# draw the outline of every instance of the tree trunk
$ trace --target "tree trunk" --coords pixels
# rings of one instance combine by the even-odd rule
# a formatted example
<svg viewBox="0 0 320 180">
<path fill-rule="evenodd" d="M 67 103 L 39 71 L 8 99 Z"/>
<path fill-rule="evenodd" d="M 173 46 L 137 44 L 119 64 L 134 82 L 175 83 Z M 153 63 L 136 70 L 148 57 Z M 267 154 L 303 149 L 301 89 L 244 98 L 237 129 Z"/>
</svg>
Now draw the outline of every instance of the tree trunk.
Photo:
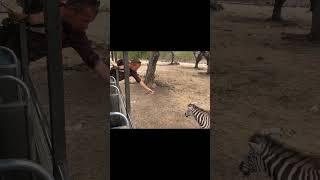
<svg viewBox="0 0 320 180">
<path fill-rule="evenodd" d="M 320 1 L 318 0 L 311 0 L 313 1 L 312 4 L 312 22 L 311 35 L 311 39 L 314 41 L 320 41 Z"/>
<path fill-rule="evenodd" d="M 171 51 L 171 63 L 169 64 L 173 64 L 175 56 L 173 51 Z"/>
<path fill-rule="evenodd" d="M 114 51 L 111 51 L 111 60 L 114 61 L 115 60 L 114 57 Z"/>
<path fill-rule="evenodd" d="M 198 69 L 198 65 L 199 63 L 202 59 L 204 55 L 204 53 L 205 52 L 201 51 L 200 52 L 196 58 L 195 68 Z"/>
<path fill-rule="evenodd" d="M 175 56 L 174 51 L 171 51 L 171 61 L 170 65 L 179 65 L 179 61 L 178 63 L 175 59 Z"/>
<path fill-rule="evenodd" d="M 273 12 L 271 20 L 272 19 L 274 21 L 280 21 L 282 20 L 281 16 L 282 8 L 284 4 L 287 1 L 285 0 L 275 0 Z"/>
<path fill-rule="evenodd" d="M 193 51 L 193 53 L 195 60 L 197 59 L 196 52 L 198 51 Z"/>
<path fill-rule="evenodd" d="M 206 51 L 206 52 L 204 56 L 206 58 L 207 62 L 207 74 L 210 74 L 210 62 L 211 64 L 210 57 L 210 51 Z"/>
<path fill-rule="evenodd" d="M 154 82 L 155 77 L 156 65 L 160 55 L 159 51 L 153 51 L 151 54 L 148 65 L 146 74 L 145 79 L 145 84 L 147 84 L 149 86 L 153 84 Z"/>
</svg>

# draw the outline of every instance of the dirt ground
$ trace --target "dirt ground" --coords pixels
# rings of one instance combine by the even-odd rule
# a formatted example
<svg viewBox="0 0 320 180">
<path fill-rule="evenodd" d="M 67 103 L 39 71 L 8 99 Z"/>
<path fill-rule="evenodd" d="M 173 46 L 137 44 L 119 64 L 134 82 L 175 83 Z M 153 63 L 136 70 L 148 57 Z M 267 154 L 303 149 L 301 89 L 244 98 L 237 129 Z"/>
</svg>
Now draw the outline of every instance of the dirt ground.
<svg viewBox="0 0 320 180">
<path fill-rule="evenodd" d="M 194 102 L 200 107 L 209 110 L 210 108 L 210 87 L 209 82 L 210 80 L 209 75 L 206 74 L 207 66 L 206 64 L 199 64 L 199 69 L 194 69 L 194 63 L 180 63 L 180 65 L 168 65 L 168 62 L 158 62 L 156 72 L 156 86 L 154 87 L 155 93 L 154 95 L 146 94 L 146 91 L 138 84 L 135 81 L 131 76 L 130 81 L 131 94 L 132 120 L 135 128 L 154 128 L 158 129 L 181 128 L 199 128 L 199 126 L 193 118 L 187 118 L 184 114 L 187 109 L 187 104 Z M 144 78 L 145 73 L 147 68 L 146 61 L 143 61 L 142 65 L 138 72 Z M 124 84 L 122 81 L 121 84 L 122 92 L 124 92 Z M 204 59 L 201 63 L 205 63 Z"/>
<path fill-rule="evenodd" d="M 247 140 L 250 135 L 259 130 L 272 127 L 282 127 L 295 130 L 297 134 L 291 138 L 280 140 L 303 151 L 320 154 L 320 120 L 320 82 L 320 46 L 309 43 L 298 38 L 294 39 L 282 39 L 283 33 L 305 34 L 309 32 L 311 21 L 311 15 L 306 8 L 285 8 L 283 12 L 287 21 L 280 23 L 268 22 L 264 20 L 271 16 L 272 8 L 268 7 L 244 5 L 231 5 L 223 4 L 226 10 L 210 16 L 213 21 L 211 25 L 211 42 L 213 51 L 214 75 L 213 110 L 216 131 L 213 135 L 211 149 L 215 153 L 211 158 L 214 170 L 213 175 L 215 180 L 233 180 L 242 179 L 239 173 L 238 166 L 242 156 L 248 151 Z M 251 178 L 262 180 L 261 176 Z"/>
<path fill-rule="evenodd" d="M 96 73 L 86 67 L 81 59 L 73 49 L 69 48 L 63 50 L 63 56 L 65 69 L 64 74 L 66 131 L 67 156 L 70 173 L 72 179 L 83 180 L 89 180 L 106 179 L 107 163 L 106 145 L 108 144 L 106 124 L 107 112 L 106 114 L 107 100 L 106 102 L 108 84 L 102 81 Z M 32 78 L 36 87 L 39 98 L 43 107 L 48 111 L 48 93 L 46 64 L 46 60 L 43 59 L 31 64 L 31 70 Z M 89 39 L 93 40 L 96 47 L 96 51 L 102 56 L 106 54 L 104 42 L 106 42 L 106 13 L 101 12 L 96 19 L 90 26 L 87 32 Z"/>
</svg>

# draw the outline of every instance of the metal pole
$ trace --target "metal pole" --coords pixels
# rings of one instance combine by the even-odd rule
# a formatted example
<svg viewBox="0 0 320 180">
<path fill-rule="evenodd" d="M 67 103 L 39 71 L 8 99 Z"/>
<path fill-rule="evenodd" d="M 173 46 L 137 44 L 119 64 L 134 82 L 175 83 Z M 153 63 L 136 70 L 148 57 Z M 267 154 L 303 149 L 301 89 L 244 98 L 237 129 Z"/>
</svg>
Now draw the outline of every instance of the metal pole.
<svg viewBox="0 0 320 180">
<path fill-rule="evenodd" d="M 212 104 L 210 104 L 210 140 L 210 147 L 215 147 L 213 136 L 212 136 L 214 132 L 213 126 L 213 122 L 212 122 L 214 118 L 212 118 L 213 116 Z M 214 80 L 212 74 L 211 76 L 212 68 L 213 63 L 211 62 L 207 65 L 210 66 L 211 66 L 210 68 L 210 75 L 209 73 L 210 79 L 210 92 L 215 92 L 212 90 L 214 90 L 213 86 Z M 215 12 L 210 10 L 208 10 L 212 12 L 210 12 L 210 27 L 213 27 L 213 17 Z M 213 177 L 214 164 L 211 160 L 210 162 L 210 177 Z M 210 159 L 212 159 L 214 157 L 214 153 L 212 148 L 210 148 Z M 213 32 L 211 29 L 210 34 L 210 42 L 213 38 Z M 210 98 L 210 102 L 213 102 L 213 95 L 211 95 Z M 214 4 L 215 2 L 215 0 L 211 0 L 211 3 Z M 213 52 L 211 48 L 212 47 L 208 47 L 210 48 L 210 53 Z M 209 57 L 212 58 L 211 53 Z M 210 61 L 212 60 L 211 58 Z"/>
<path fill-rule="evenodd" d="M 22 75 L 25 80 L 27 76 L 28 78 L 29 72 L 29 66 L 28 68 L 29 62 L 28 48 L 27 37 L 27 26 L 25 22 L 20 22 L 19 25 L 19 29 L 20 49 L 21 65 Z M 33 133 L 34 135 L 33 129 L 33 125 L 32 125 L 30 117 L 28 113 L 28 109 L 26 109 L 27 119 L 28 120 L 27 124 L 28 134 L 29 154 L 29 158 L 32 160 L 36 160 L 37 157 L 36 152 L 36 148 Z M 26 13 L 29 11 L 29 1 L 25 0 L 22 6 L 23 6 L 23 12 Z M 35 179 L 35 178 L 33 174 L 31 179 Z"/>
<path fill-rule="evenodd" d="M 116 82 L 118 83 L 116 83 L 119 88 L 119 70 L 117 67 L 116 72 Z M 117 53 L 118 52 L 114 51 L 114 58 L 116 59 L 114 59 L 117 64 L 117 59 L 118 61 L 117 57 Z"/>
<path fill-rule="evenodd" d="M 25 78 L 29 73 L 28 72 L 28 50 L 27 39 L 26 26 L 25 22 L 20 22 L 19 25 L 19 30 L 20 46 L 21 68 L 23 77 Z M 27 125 L 28 133 L 29 154 L 29 158 L 33 160 L 35 160 L 35 149 L 34 142 L 32 138 L 33 131 L 32 130 L 32 125 L 28 115 L 27 119 L 28 119 Z M 23 5 L 23 12 L 26 12 L 26 10 L 28 7 L 27 0 Z M 28 112 L 27 109 L 26 112 Z"/>
<path fill-rule="evenodd" d="M 14 171 L 31 172 L 35 174 L 39 179 L 44 180 L 54 180 L 54 178 L 41 166 L 31 161 L 22 160 L 18 159 L 1 159 L 0 162 L 0 174 L 6 172 Z"/>
<path fill-rule="evenodd" d="M 51 131 L 52 133 L 51 139 L 52 141 L 52 151 L 54 162 L 57 164 L 53 170 L 53 174 L 56 180 L 70 179 L 69 178 L 65 169 L 67 167 L 66 162 L 66 155 L 65 132 L 65 123 L 64 100 L 64 88 L 62 59 L 61 48 L 61 25 L 59 5 L 59 0 L 46 0 L 45 11 L 45 15 L 48 39 L 48 52 L 47 59 L 48 79 L 50 110 Z"/>
<path fill-rule="evenodd" d="M 111 61 L 114 61 L 114 54 L 112 50 L 111 53 Z"/>
<path fill-rule="evenodd" d="M 131 107 L 130 100 L 130 93 L 129 78 L 130 74 L 129 65 L 128 53 L 127 51 L 123 51 L 123 55 L 125 70 L 125 91 L 126 105 L 126 109 L 127 115 L 130 114 Z"/>
<path fill-rule="evenodd" d="M 26 27 L 27 27 L 25 23 L 23 22 L 22 21 L 19 25 L 20 37 L 20 43 L 21 55 L 22 71 L 23 75 L 28 74 L 28 49 L 27 42 Z"/>
<path fill-rule="evenodd" d="M 127 127 L 131 128 L 131 125 L 128 119 L 128 117 L 119 112 L 110 112 L 110 116 L 118 116 L 124 121 L 126 125 L 124 126 L 129 126 Z"/>
<path fill-rule="evenodd" d="M 19 24 L 19 28 L 20 46 L 20 52 L 22 72 L 23 77 L 24 77 L 29 74 L 28 63 L 29 65 L 29 58 L 28 51 L 27 34 L 26 29 L 27 27 L 25 22 L 20 22 Z M 28 2 L 30 1 L 25 0 L 23 4 L 23 11 L 24 13 L 28 12 L 29 6 Z"/>
<path fill-rule="evenodd" d="M 119 84 L 119 68 L 117 66 L 116 71 L 116 84 L 119 88 L 120 87 Z"/>
</svg>

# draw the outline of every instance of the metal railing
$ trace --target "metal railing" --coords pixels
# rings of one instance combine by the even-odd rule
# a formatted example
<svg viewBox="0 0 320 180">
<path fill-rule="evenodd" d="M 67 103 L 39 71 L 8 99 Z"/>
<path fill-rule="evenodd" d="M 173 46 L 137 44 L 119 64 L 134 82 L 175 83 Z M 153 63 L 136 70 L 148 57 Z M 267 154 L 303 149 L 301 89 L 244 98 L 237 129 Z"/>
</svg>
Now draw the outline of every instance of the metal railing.
<svg viewBox="0 0 320 180">
<path fill-rule="evenodd" d="M 20 76 L 21 78 L 21 71 L 20 64 L 15 54 L 11 49 L 1 46 L 0 47 L 0 71 L 1 71 L 0 75 L 11 75 L 19 78 Z M 4 71 L 6 72 L 3 72 Z"/>
<path fill-rule="evenodd" d="M 54 178 L 52 176 L 52 175 L 39 165 L 33 162 L 24 160 L 12 159 L 1 159 L 0 162 L 0 174 L 4 172 L 17 171 L 28 172 L 33 174 L 41 180 L 54 180 Z"/>
<path fill-rule="evenodd" d="M 0 109 L 4 111 L 8 111 L 8 109 L 10 113 L 13 109 L 22 108 L 26 109 L 23 112 L 19 110 L 20 116 L 19 114 L 19 118 L 24 117 L 26 120 L 26 127 L 19 127 L 24 128 L 28 131 L 28 137 L 26 138 L 28 142 L 28 157 L 24 157 L 37 162 L 43 166 L 48 172 L 52 173 L 54 164 L 51 152 L 52 152 L 51 136 L 50 129 L 50 124 L 44 113 L 41 111 L 40 104 L 36 95 L 36 92 L 30 77 L 28 73 L 22 73 L 21 65 L 13 51 L 5 47 L 0 47 L 0 80 L 3 84 L 0 96 Z M 17 119 L 17 123 L 19 123 L 20 119 Z M 4 122 L 6 119 L 0 119 Z M 3 99 L 10 101 L 3 101 Z"/>
<path fill-rule="evenodd" d="M 119 116 L 124 125 L 122 126 L 115 127 L 112 129 L 122 129 L 127 127 L 131 128 L 131 125 L 127 117 L 123 114 L 119 112 L 110 112 L 110 117 Z"/>
<path fill-rule="evenodd" d="M 35 150 L 37 153 L 39 163 L 46 169 L 50 172 L 53 172 L 53 158 L 51 153 L 52 151 L 51 135 L 50 130 L 50 125 L 49 118 L 45 115 L 40 106 L 40 103 L 36 94 L 33 84 L 29 75 L 25 75 L 24 77 L 25 81 L 28 86 L 30 90 L 31 100 L 29 106 L 29 113 L 30 119 L 32 123 L 32 127 L 34 131 L 35 132 L 33 137 L 30 137 L 33 139 Z"/>
<path fill-rule="evenodd" d="M 119 86 L 119 82 L 118 79 L 120 78 L 115 78 L 111 76 L 110 79 L 110 90 L 111 110 L 109 117 L 110 115 L 111 128 L 114 129 L 128 129 L 133 128 L 133 125 L 130 116 L 127 111 L 125 100 L 125 99 Z M 118 76 L 118 69 L 117 71 L 116 69 L 117 73 L 116 75 Z"/>
<path fill-rule="evenodd" d="M 19 90 L 22 90 L 24 95 L 20 95 L 19 101 L 10 102 L 6 103 L 2 103 L 0 104 L 0 108 L 11 108 L 19 106 L 28 106 L 29 103 L 31 99 L 31 96 L 28 88 L 25 83 L 21 80 L 13 76 L 9 75 L 2 75 L 4 76 L 0 76 L 0 81 L 11 81 L 17 85 L 17 88 L 19 88 Z M 22 96 L 26 96 L 25 97 L 23 100 Z M 21 91 L 20 92 L 21 94 Z"/>
<path fill-rule="evenodd" d="M 124 97 L 122 95 L 120 88 L 115 85 L 114 86 L 112 82 L 110 85 L 110 92 L 111 106 L 110 119 L 111 122 L 114 123 L 114 121 L 119 121 L 115 124 L 121 124 L 119 127 L 121 126 L 121 129 L 126 127 L 128 128 L 132 128 L 132 124 L 128 118 L 127 119 L 127 114 L 124 101 Z M 116 128 L 118 129 L 118 127 L 112 127 L 113 129 Z"/>
<path fill-rule="evenodd" d="M 110 84 L 113 85 L 118 85 L 115 83 L 117 83 L 115 78 L 112 76 L 110 76 Z"/>
<path fill-rule="evenodd" d="M 32 100 L 34 100 L 32 94 L 29 89 L 27 85 L 21 80 L 13 76 L 7 75 L 0 76 L 0 82 L 6 81 L 10 81 L 15 84 L 19 87 L 18 96 L 22 98 L 18 101 L 8 102 L 4 102 L 0 103 L 0 109 L 12 109 L 21 107 L 25 107 L 24 116 L 27 120 L 27 127 L 25 127 L 29 132 L 28 134 L 30 154 L 30 158 L 35 161 L 38 161 L 47 171 L 52 172 L 53 166 L 52 158 L 51 153 L 51 144 L 49 132 L 48 132 L 46 127 L 43 126 L 45 119 L 43 119 L 39 112 L 40 108 L 38 104 Z"/>
</svg>

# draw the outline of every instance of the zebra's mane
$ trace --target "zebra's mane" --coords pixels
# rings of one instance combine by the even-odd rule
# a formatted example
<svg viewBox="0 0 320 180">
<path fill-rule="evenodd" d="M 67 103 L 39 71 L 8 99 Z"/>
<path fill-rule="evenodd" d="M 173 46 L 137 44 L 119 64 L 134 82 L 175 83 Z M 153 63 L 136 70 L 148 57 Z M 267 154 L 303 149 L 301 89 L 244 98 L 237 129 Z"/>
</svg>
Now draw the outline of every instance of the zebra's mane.
<svg viewBox="0 0 320 180">
<path fill-rule="evenodd" d="M 309 162 L 311 163 L 317 168 L 320 170 L 320 154 L 314 153 L 309 153 L 303 152 L 295 147 L 289 145 L 281 142 L 280 141 L 273 138 L 268 135 L 260 134 L 261 133 L 256 133 L 250 137 L 249 138 L 249 142 L 258 143 L 259 143 L 259 139 L 263 138 L 264 140 L 265 138 L 266 142 L 271 144 L 271 146 L 276 146 L 281 147 L 287 150 L 296 154 L 298 154 L 296 155 L 304 158 L 307 157 L 314 159 L 313 160 Z"/>
<path fill-rule="evenodd" d="M 189 107 L 191 105 L 192 106 L 198 110 L 205 112 L 209 114 L 209 111 L 205 110 L 206 109 L 201 108 L 194 104 L 189 104 Z"/>
</svg>

